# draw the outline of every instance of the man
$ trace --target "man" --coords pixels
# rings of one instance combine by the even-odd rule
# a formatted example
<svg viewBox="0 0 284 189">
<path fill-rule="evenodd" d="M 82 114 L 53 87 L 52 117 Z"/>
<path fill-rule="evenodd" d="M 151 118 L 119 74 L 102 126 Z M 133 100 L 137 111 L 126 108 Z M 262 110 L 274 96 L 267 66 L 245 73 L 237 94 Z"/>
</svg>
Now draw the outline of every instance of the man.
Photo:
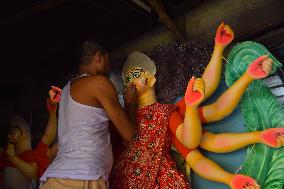
<svg viewBox="0 0 284 189">
<path fill-rule="evenodd" d="M 44 174 L 41 179 L 43 182 L 41 189 L 50 189 L 73 188 L 71 187 L 92 189 L 97 188 L 108 188 L 108 178 L 112 167 L 113 159 L 112 150 L 108 128 L 108 123 L 109 119 L 113 122 L 119 132 L 125 140 L 131 140 L 135 131 L 134 122 L 129 119 L 119 103 L 116 90 L 112 83 L 107 77 L 109 66 L 108 54 L 104 48 L 93 39 L 81 43 L 79 49 L 79 75 L 71 80 L 64 88 L 61 98 L 59 112 L 58 142 L 59 148 L 57 156 Z M 135 101 L 135 90 L 134 86 L 130 86 L 129 91 L 134 95 L 129 95 L 125 102 Z M 135 106 L 125 106 L 129 108 Z"/>
<path fill-rule="evenodd" d="M 7 147 L 6 152 L 0 159 L 0 169 L 4 167 L 4 188 L 9 189 L 27 189 L 36 188 L 38 178 L 41 176 L 49 164 L 50 160 L 50 153 L 49 146 L 53 141 L 55 137 L 56 133 L 57 125 L 57 118 L 56 114 L 57 104 L 59 100 L 60 93 L 60 89 L 54 87 L 50 92 L 50 97 L 47 102 L 47 106 L 49 111 L 49 118 L 44 136 L 42 138 L 34 151 L 31 146 L 31 140 L 30 125 L 21 117 L 16 115 L 12 117 L 8 137 L 9 143 Z"/>
</svg>

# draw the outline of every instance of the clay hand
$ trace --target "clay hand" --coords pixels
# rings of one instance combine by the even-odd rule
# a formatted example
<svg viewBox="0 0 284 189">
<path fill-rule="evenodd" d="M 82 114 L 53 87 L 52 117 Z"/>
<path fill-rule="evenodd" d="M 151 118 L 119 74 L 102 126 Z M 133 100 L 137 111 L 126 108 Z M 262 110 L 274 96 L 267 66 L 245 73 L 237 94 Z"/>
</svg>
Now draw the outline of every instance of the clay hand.
<svg viewBox="0 0 284 189">
<path fill-rule="evenodd" d="M 52 104 L 56 104 L 59 103 L 61 94 L 62 94 L 62 90 L 60 88 L 53 86 L 51 86 L 51 90 L 49 92 L 49 97 L 50 101 Z"/>
<path fill-rule="evenodd" d="M 136 103 L 137 95 L 137 90 L 134 83 L 132 82 L 130 83 L 126 86 L 123 96 L 124 98 L 124 103 L 127 104 L 134 104 Z"/>
<path fill-rule="evenodd" d="M 284 127 L 282 128 L 272 128 L 262 131 L 261 138 L 262 143 L 263 143 L 271 147 L 276 148 L 283 146 L 284 146 Z"/>
<path fill-rule="evenodd" d="M 9 157 L 15 156 L 15 146 L 12 144 L 8 144 L 7 146 L 6 153 Z"/>
<path fill-rule="evenodd" d="M 195 79 L 194 75 L 190 80 L 187 87 L 185 95 L 185 103 L 190 106 L 196 106 L 196 107 L 202 102 L 204 98 L 205 88 L 205 84 L 203 79 L 201 78 L 199 78 Z"/>
<path fill-rule="evenodd" d="M 57 107 L 56 105 L 59 103 L 61 94 L 62 94 L 62 90 L 60 88 L 53 86 L 51 86 L 51 89 L 49 91 L 49 98 L 47 100 L 47 108 L 49 112 L 55 111 Z"/>
<path fill-rule="evenodd" d="M 219 27 L 218 27 L 215 38 L 215 45 L 218 45 L 224 47 L 224 48 L 231 43 L 234 38 L 234 33 L 232 29 L 231 29 L 229 25 L 225 25 L 223 21 Z"/>
<path fill-rule="evenodd" d="M 231 189 L 260 189 L 260 187 L 255 180 L 251 177 L 241 174 L 236 174 L 231 181 L 230 185 L 231 187 Z"/>
<path fill-rule="evenodd" d="M 273 60 L 272 59 L 267 56 L 269 55 L 264 55 L 259 57 L 250 64 L 247 70 L 247 74 L 253 79 L 260 79 L 264 78 L 268 76 L 272 69 Z"/>
</svg>

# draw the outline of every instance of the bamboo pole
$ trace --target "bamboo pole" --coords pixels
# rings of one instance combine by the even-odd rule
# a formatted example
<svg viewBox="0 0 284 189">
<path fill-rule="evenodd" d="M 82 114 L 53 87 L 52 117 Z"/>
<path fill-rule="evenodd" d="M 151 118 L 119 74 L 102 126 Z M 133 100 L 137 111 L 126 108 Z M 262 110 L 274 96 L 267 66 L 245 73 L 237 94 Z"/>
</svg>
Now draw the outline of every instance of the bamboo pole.
<svg viewBox="0 0 284 189">
<path fill-rule="evenodd" d="M 157 13 L 158 14 L 160 19 L 162 23 L 164 23 L 169 30 L 170 30 L 173 35 L 176 41 L 177 40 L 185 40 L 185 38 L 182 34 L 178 29 L 174 23 L 167 14 L 164 9 L 161 3 L 156 0 L 148 0 L 149 3 Z"/>
</svg>

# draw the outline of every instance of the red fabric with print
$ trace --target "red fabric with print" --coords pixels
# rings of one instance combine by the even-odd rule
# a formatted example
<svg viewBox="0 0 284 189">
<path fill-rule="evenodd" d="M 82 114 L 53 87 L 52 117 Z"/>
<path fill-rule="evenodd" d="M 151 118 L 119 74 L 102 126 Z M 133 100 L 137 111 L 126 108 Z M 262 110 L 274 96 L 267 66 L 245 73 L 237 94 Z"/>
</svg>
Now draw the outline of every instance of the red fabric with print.
<svg viewBox="0 0 284 189">
<path fill-rule="evenodd" d="M 143 107 L 137 112 L 137 132 L 134 140 L 129 143 L 126 149 L 114 164 L 110 179 L 110 188 L 115 189 L 164 189 L 168 188 L 181 189 L 188 189 L 190 188 L 186 180 L 185 176 L 180 173 L 177 169 L 175 163 L 170 155 L 170 147 L 171 145 L 168 133 L 168 126 L 170 114 L 176 109 L 176 105 L 164 105 L 157 103 Z"/>
</svg>

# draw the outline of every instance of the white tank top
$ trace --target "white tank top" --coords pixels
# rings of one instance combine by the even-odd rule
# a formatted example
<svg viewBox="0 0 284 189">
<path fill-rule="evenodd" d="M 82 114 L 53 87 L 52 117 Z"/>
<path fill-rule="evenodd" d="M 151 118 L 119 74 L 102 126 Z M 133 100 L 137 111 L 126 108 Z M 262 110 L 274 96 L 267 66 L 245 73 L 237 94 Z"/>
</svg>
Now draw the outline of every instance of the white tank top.
<svg viewBox="0 0 284 189">
<path fill-rule="evenodd" d="M 73 100 L 70 94 L 70 82 L 64 87 L 59 106 L 58 130 L 59 150 L 57 156 L 41 178 L 41 181 L 45 181 L 48 177 L 59 178 L 83 180 L 96 180 L 101 177 L 106 180 L 107 180 L 111 170 L 113 162 L 112 147 L 108 128 L 109 124 L 109 119 L 103 109 L 81 104 Z"/>
</svg>

